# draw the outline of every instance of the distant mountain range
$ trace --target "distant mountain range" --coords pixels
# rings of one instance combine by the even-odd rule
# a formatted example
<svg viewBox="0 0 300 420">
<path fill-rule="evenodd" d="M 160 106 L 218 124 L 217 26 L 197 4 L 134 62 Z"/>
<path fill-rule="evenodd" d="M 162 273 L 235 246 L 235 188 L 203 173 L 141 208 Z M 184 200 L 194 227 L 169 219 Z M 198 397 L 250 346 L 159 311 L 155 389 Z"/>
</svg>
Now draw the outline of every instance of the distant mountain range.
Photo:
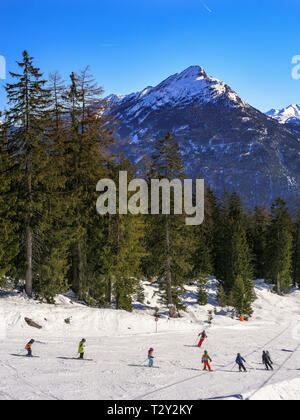
<svg viewBox="0 0 300 420">
<path fill-rule="evenodd" d="M 276 119 L 281 123 L 288 123 L 299 124 L 300 126 L 300 105 L 298 105 L 294 104 L 280 110 L 273 109 L 265 114 Z"/>
<path fill-rule="evenodd" d="M 184 159 L 186 172 L 189 177 L 202 177 L 218 196 L 222 195 L 225 188 L 239 193 L 247 205 L 251 206 L 264 204 L 269 206 L 279 195 L 292 205 L 300 193 L 300 126 L 288 118 L 296 118 L 299 108 L 288 111 L 271 111 L 266 115 L 246 103 L 225 83 L 207 75 L 202 67 L 192 66 L 180 73 L 171 76 L 155 87 L 150 86 L 139 92 L 124 96 L 112 95 L 107 98 L 112 112 L 119 121 L 118 146 L 132 161 L 141 175 L 149 165 L 156 141 L 169 131 L 178 139 Z M 280 120 L 283 115 L 289 116 L 286 121 Z"/>
</svg>

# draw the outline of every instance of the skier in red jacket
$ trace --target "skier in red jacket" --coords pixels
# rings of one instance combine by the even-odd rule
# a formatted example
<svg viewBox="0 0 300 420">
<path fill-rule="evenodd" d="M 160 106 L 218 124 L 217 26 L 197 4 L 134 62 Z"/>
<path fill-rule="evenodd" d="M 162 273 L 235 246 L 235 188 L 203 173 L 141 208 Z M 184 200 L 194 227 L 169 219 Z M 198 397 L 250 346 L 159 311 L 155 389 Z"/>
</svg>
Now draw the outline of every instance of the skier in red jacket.
<svg viewBox="0 0 300 420">
<path fill-rule="evenodd" d="M 203 332 L 198 335 L 200 337 L 200 341 L 199 341 L 198 345 L 199 349 L 202 345 L 204 341 L 207 337 L 205 330 L 203 330 Z"/>
</svg>

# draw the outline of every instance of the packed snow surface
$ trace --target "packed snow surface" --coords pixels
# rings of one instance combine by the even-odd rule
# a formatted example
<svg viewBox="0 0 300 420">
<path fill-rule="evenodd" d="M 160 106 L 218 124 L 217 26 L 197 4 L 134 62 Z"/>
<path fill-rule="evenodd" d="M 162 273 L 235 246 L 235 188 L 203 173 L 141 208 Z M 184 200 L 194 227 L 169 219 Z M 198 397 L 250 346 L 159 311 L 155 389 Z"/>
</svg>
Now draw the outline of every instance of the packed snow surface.
<svg viewBox="0 0 300 420">
<path fill-rule="evenodd" d="M 41 304 L 16 293 L 0 293 L 0 400 L 11 400 L 26 399 L 33 400 L 100 399 L 153 400 L 170 399 L 174 400 L 229 399 L 237 400 L 246 399 L 300 399 L 300 292 L 295 290 L 283 298 L 272 293 L 269 287 L 262 282 L 256 284 L 257 299 L 254 304 L 254 315 L 250 321 L 243 323 L 230 317 L 229 313 L 215 306 L 216 282 L 212 280 L 208 286 L 209 304 L 203 307 L 196 304 L 195 286 L 188 286 L 184 299 L 188 311 L 179 319 L 169 320 L 162 308 L 156 330 L 154 313 L 158 303 L 157 288 L 155 284 L 145 283 L 145 304 L 135 303 L 133 313 L 108 309 L 92 309 L 80 304 L 70 296 L 57 296 L 56 305 Z M 261 363 L 262 350 L 269 350 L 274 363 L 274 372 L 266 371 Z M 77 356 L 78 343 L 84 337 L 87 341 L 85 357 L 93 361 L 82 361 L 71 359 Z M 205 348 L 210 354 L 213 372 L 202 372 L 201 357 Z M 248 373 L 239 373 L 234 362 L 238 351 L 247 360 Z M 32 337 L 36 340 L 33 346 L 33 354 L 39 358 L 19 357 L 26 353 L 24 346 Z M 205 328 L 208 338 L 201 349 L 195 346 L 199 334 Z M 154 348 L 154 368 L 147 368 L 147 352 L 150 346 Z M 25 316 L 40 324 L 43 329 L 36 329 L 26 324 Z M 211 326 L 207 323 L 209 310 L 213 310 L 213 318 Z"/>
</svg>

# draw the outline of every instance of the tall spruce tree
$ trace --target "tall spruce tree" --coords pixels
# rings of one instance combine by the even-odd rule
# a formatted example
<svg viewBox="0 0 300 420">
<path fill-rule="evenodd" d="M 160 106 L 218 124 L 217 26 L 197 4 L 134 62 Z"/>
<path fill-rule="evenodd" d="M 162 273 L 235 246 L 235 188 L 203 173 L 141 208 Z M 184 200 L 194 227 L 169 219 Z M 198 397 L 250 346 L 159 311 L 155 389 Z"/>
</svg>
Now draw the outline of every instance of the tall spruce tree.
<svg viewBox="0 0 300 420">
<path fill-rule="evenodd" d="M 194 246 L 193 259 L 192 261 L 193 265 L 193 276 L 195 277 L 197 285 L 197 300 L 200 305 L 207 305 L 207 293 L 205 287 L 208 283 L 209 277 L 212 273 L 212 267 L 210 250 L 208 246 L 208 240 L 205 233 L 204 227 L 201 225 L 194 228 L 194 240 L 191 244 L 191 251 L 192 249 L 192 245 Z"/>
<path fill-rule="evenodd" d="M 275 284 L 277 293 L 281 295 L 283 290 L 289 290 L 291 285 L 292 257 L 292 248 L 293 244 L 292 229 L 292 223 L 290 215 L 285 202 L 282 199 L 278 198 L 272 206 L 271 209 L 271 219 L 268 227 L 267 234 L 266 261 L 266 279 L 270 282 Z"/>
<path fill-rule="evenodd" d="M 243 302 L 241 302 L 242 307 L 248 312 L 243 315 L 252 316 L 251 304 L 254 299 L 254 294 L 253 287 L 254 287 L 252 266 L 251 262 L 252 258 L 247 239 L 246 225 L 241 202 L 240 197 L 235 193 L 231 195 L 226 190 L 222 201 L 220 222 L 217 233 L 217 257 L 218 261 L 216 265 L 216 274 L 228 298 L 231 294 L 238 281 L 243 280 Z M 236 298 L 234 304 L 236 307 Z"/>
<path fill-rule="evenodd" d="M 100 220 L 96 212 L 95 206 L 97 199 L 96 186 L 98 181 L 109 176 L 108 164 L 110 160 L 110 154 L 107 147 L 114 141 L 114 123 L 105 112 L 106 108 L 105 102 L 101 97 L 103 91 L 95 82 L 87 68 L 78 74 L 72 73 L 70 77 L 70 86 L 65 96 L 65 100 L 69 124 L 67 148 L 65 161 L 66 191 L 70 207 L 69 218 L 73 232 L 69 276 L 69 281 L 75 291 L 82 300 L 89 300 L 90 287 L 94 287 L 95 279 L 99 277 L 94 270 L 95 266 L 90 264 L 94 257 L 88 253 L 94 248 L 90 244 L 89 232 Z M 103 245 L 100 241 L 99 246 Z"/>
<path fill-rule="evenodd" d="M 230 232 L 228 224 L 229 216 L 229 209 L 230 193 L 225 190 L 222 198 L 219 205 L 219 209 L 218 222 L 215 227 L 214 242 L 214 251 L 213 255 L 214 265 L 214 273 L 218 280 L 222 281 L 224 289 L 227 294 L 232 286 L 232 278 L 227 279 L 227 276 L 229 268 L 228 245 L 230 237 Z"/>
<path fill-rule="evenodd" d="M 43 207 L 43 213 L 47 222 L 40 226 L 40 234 L 39 238 L 41 253 L 36 269 L 37 274 L 34 278 L 34 291 L 39 297 L 44 298 L 50 303 L 54 303 L 54 296 L 67 290 L 69 286 L 67 282 L 67 274 L 69 267 L 69 250 L 73 237 L 72 227 L 70 223 L 70 207 L 69 196 L 65 188 L 67 180 L 65 169 L 67 158 L 68 136 L 68 121 L 66 117 L 66 113 L 65 102 L 63 96 L 65 92 L 66 88 L 60 75 L 57 72 L 50 75 L 48 87 L 50 95 L 49 114 L 49 119 L 47 131 L 47 138 L 49 146 L 49 153 L 50 157 L 48 173 L 51 179 L 51 183 L 48 188 L 48 198 Z"/>
<path fill-rule="evenodd" d="M 19 242 L 24 244 L 19 248 L 25 251 L 25 255 L 19 256 L 18 262 L 19 274 L 25 276 L 26 282 L 25 290 L 28 296 L 32 296 L 34 270 L 39 257 L 40 249 L 39 245 L 40 227 L 44 222 L 42 208 L 43 204 L 47 198 L 47 186 L 51 181 L 48 175 L 50 156 L 48 152 L 49 146 L 46 135 L 48 118 L 49 93 L 45 86 L 46 82 L 43 78 L 39 68 L 34 66 L 32 57 L 24 50 L 22 62 L 17 62 L 21 73 L 10 72 L 11 77 L 16 83 L 8 83 L 5 88 L 9 107 L 5 115 L 5 126 L 7 137 L 7 144 L 10 162 L 10 183 L 17 195 L 16 210 L 18 208 Z"/>
<path fill-rule="evenodd" d="M 12 190 L 10 182 L 10 177 L 8 173 L 10 169 L 9 164 L 9 158 L 7 152 L 7 146 L 5 133 L 3 125 L 0 125 L 0 285 L 6 283 L 6 279 L 4 276 L 8 274 L 13 274 L 13 269 L 12 262 L 19 250 L 19 244 L 17 232 L 18 232 L 18 225 L 16 219 L 16 210 L 15 206 L 16 202 L 16 196 Z"/>
<path fill-rule="evenodd" d="M 148 249 L 150 256 L 147 261 L 147 271 L 149 276 L 158 278 L 162 301 L 168 306 L 170 317 L 174 317 L 178 316 L 178 309 L 182 308 L 181 302 L 181 297 L 186 281 L 191 278 L 192 270 L 190 240 L 192 228 L 185 225 L 185 214 L 173 214 L 172 209 L 170 214 L 160 214 L 147 217 L 147 226 L 146 228 Z M 166 179 L 170 181 L 177 179 L 183 180 L 185 178 L 183 162 L 178 143 L 169 132 L 164 138 L 158 141 L 153 159 L 149 178 L 161 180 Z M 170 207 L 174 209 L 174 196 Z"/>
<path fill-rule="evenodd" d="M 266 252 L 266 236 L 267 228 L 269 221 L 269 214 L 268 210 L 264 207 L 255 207 L 254 214 L 251 218 L 250 224 L 251 224 L 250 231 L 251 229 L 252 243 L 252 249 L 254 260 L 254 274 L 256 278 L 264 278 L 265 274 Z"/>
<path fill-rule="evenodd" d="M 252 315 L 253 311 L 252 307 L 251 306 L 251 299 L 248 298 L 247 288 L 245 287 L 245 283 L 242 278 L 241 276 L 237 276 L 234 283 L 232 290 L 230 294 L 230 300 L 232 305 L 235 309 L 236 313 L 236 315 L 240 316 L 244 316 L 248 317 Z"/>
<path fill-rule="evenodd" d="M 120 309 L 132 311 L 132 298 L 139 286 L 141 274 L 141 261 L 146 255 L 144 240 L 144 217 L 140 214 L 136 215 L 126 214 L 121 214 L 118 212 L 114 215 L 99 216 L 98 225 L 94 227 L 94 233 L 91 231 L 89 235 L 92 239 L 95 238 L 92 242 L 95 267 L 94 273 L 98 271 L 101 275 L 95 284 L 98 285 L 98 300 L 100 295 L 103 303 L 109 304 L 114 303 L 116 309 Z M 121 155 L 116 157 L 116 162 L 110 162 L 110 179 L 114 180 L 116 185 L 119 185 L 119 171 L 127 171 L 127 178 L 129 183 L 133 177 L 133 171 L 132 164 Z M 117 200 L 117 210 L 120 205 L 119 200 Z M 119 190 L 117 187 L 117 197 L 119 197 Z M 102 237 L 97 240 L 97 235 Z"/>
<path fill-rule="evenodd" d="M 206 188 L 205 193 L 205 216 L 203 225 L 202 225 L 205 233 L 205 237 L 207 242 L 207 246 L 211 257 L 212 273 L 216 272 L 215 271 L 215 267 L 217 264 L 217 236 L 218 228 L 220 224 L 220 208 L 219 203 L 213 192 L 210 188 Z"/>
</svg>

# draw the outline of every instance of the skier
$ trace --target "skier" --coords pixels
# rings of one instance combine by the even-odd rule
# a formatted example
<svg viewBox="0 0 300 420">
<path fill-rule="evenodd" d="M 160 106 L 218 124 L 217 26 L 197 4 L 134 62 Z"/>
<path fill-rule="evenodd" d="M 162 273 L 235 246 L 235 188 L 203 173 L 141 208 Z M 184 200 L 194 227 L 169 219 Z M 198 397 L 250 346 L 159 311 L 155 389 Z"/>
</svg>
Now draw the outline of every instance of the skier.
<svg viewBox="0 0 300 420">
<path fill-rule="evenodd" d="M 80 342 L 79 345 L 79 347 L 78 352 L 80 356 L 78 357 L 81 359 L 85 358 L 84 357 L 84 349 L 86 341 L 87 340 L 83 338 Z"/>
<path fill-rule="evenodd" d="M 267 351 L 266 352 L 267 355 L 270 359 L 271 360 L 271 357 L 270 353 L 271 352 Z M 273 362 L 271 361 L 272 362 L 273 365 Z"/>
<path fill-rule="evenodd" d="M 197 336 L 200 336 L 201 337 L 199 342 L 198 345 L 199 349 L 201 347 L 204 341 L 207 337 L 205 330 L 202 330 L 204 331 Z"/>
<path fill-rule="evenodd" d="M 209 353 L 205 350 L 203 355 L 202 358 L 202 363 L 204 363 L 204 369 L 202 369 L 206 371 L 208 367 L 209 371 L 211 371 L 212 370 L 210 366 L 209 361 L 212 362 L 212 360 L 208 354 Z"/>
<path fill-rule="evenodd" d="M 154 357 L 153 355 L 154 349 L 151 347 L 148 352 L 148 355 L 149 367 L 153 367 L 153 361 Z"/>
<path fill-rule="evenodd" d="M 245 359 L 240 355 L 240 353 L 237 354 L 236 362 L 239 366 L 239 370 L 241 373 L 243 369 L 246 373 L 247 371 L 243 363 L 246 363 Z"/>
<path fill-rule="evenodd" d="M 266 370 L 269 370 L 269 368 L 272 370 L 274 370 L 272 366 L 273 362 L 271 360 L 270 355 L 269 357 L 268 352 L 264 351 L 263 352 L 262 357 L 262 361 L 266 368 Z"/>
<path fill-rule="evenodd" d="M 34 339 L 32 339 L 26 344 L 25 348 L 27 351 L 28 352 L 27 357 L 32 357 L 32 352 L 31 348 L 33 343 L 34 343 Z"/>
</svg>

